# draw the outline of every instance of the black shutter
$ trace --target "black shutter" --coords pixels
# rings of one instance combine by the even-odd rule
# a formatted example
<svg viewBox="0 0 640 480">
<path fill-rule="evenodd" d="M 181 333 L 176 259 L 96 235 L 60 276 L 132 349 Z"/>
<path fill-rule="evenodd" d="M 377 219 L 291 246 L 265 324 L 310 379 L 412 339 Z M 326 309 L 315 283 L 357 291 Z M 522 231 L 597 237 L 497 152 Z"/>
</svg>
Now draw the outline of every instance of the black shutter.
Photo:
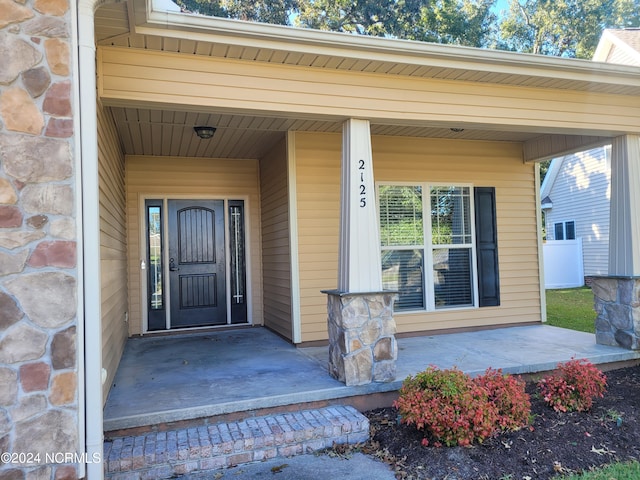
<svg viewBox="0 0 640 480">
<path fill-rule="evenodd" d="M 498 258 L 495 198 L 495 187 L 477 187 L 474 189 L 475 195 L 475 217 L 476 239 L 479 303 L 480 307 L 500 305 Z"/>
</svg>

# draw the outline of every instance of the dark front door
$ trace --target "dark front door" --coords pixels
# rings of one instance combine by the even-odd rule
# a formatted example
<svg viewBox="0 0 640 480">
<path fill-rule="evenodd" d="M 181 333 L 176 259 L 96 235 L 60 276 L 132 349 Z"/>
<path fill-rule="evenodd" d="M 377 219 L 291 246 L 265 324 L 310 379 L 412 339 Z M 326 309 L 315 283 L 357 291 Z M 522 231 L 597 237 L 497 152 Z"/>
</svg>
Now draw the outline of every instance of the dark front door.
<svg viewBox="0 0 640 480">
<path fill-rule="evenodd" d="M 223 200 L 169 200 L 169 254 L 170 298 L 170 328 L 178 328 L 226 324 L 227 320 L 226 294 L 225 289 L 224 204 Z"/>
</svg>

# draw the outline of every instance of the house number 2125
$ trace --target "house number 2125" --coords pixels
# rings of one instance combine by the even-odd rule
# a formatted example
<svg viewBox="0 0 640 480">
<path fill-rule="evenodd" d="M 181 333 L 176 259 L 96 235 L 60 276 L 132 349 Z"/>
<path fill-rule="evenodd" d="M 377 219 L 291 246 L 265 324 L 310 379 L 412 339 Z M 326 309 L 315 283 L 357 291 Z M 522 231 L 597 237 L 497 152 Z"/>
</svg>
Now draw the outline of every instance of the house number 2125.
<svg viewBox="0 0 640 480">
<path fill-rule="evenodd" d="M 361 159 L 358 162 L 359 166 L 358 168 L 360 175 L 359 196 L 360 194 L 359 205 L 362 208 L 366 207 L 367 202 L 366 195 L 366 188 L 364 183 L 364 179 L 365 161 Z"/>
</svg>

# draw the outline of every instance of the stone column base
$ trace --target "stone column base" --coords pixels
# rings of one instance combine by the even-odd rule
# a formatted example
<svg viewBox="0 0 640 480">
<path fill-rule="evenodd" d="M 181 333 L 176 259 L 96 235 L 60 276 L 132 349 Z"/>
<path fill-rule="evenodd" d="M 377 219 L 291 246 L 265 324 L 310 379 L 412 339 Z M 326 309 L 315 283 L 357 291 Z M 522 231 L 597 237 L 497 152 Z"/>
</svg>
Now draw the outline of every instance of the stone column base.
<svg viewBox="0 0 640 480">
<path fill-rule="evenodd" d="M 329 368 L 329 373 L 335 378 L 343 382 L 348 386 L 364 385 L 373 382 L 389 382 L 394 380 L 396 376 L 397 347 L 395 338 L 396 326 L 393 316 L 393 305 L 397 295 L 393 292 L 351 293 L 335 291 L 324 291 L 328 296 Z"/>
<path fill-rule="evenodd" d="M 594 277 L 592 281 L 592 288 L 595 300 L 594 307 L 597 314 L 596 323 L 596 343 L 604 345 L 617 346 L 632 350 L 640 350 L 640 277 Z"/>
</svg>

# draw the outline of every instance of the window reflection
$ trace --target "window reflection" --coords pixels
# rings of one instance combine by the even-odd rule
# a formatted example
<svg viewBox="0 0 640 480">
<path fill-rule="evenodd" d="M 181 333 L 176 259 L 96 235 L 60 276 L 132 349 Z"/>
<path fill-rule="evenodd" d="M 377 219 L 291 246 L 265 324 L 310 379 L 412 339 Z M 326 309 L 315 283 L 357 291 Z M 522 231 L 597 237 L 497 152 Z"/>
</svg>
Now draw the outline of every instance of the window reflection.
<svg viewBox="0 0 640 480">
<path fill-rule="evenodd" d="M 162 247 L 161 226 L 162 218 L 160 206 L 147 206 L 148 231 L 149 270 L 148 270 L 150 307 L 153 311 L 163 309 L 163 289 L 162 266 Z"/>
</svg>

